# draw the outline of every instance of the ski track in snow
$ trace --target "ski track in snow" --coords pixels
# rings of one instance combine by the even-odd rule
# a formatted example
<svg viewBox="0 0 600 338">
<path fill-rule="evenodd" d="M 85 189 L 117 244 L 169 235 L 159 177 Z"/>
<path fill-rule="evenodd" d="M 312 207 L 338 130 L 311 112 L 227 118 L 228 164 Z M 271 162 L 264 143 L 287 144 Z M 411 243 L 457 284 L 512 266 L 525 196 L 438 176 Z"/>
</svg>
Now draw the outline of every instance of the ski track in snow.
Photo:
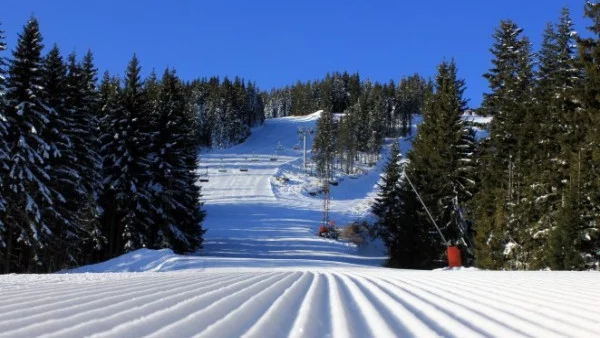
<svg viewBox="0 0 600 338">
<path fill-rule="evenodd" d="M 126 278 L 113 282 L 91 278 L 82 285 L 60 281 L 61 275 L 53 275 L 57 280 L 52 293 L 46 296 L 41 295 L 37 284 L 21 285 L 18 293 L 24 302 L 17 302 L 11 289 L 5 290 L 1 287 L 6 279 L 21 280 L 32 276 L 0 276 L 0 299 L 10 299 L 0 307 L 0 337 L 279 337 L 517 337 L 596 337 L 600 335 L 600 310 L 592 305 L 600 303 L 600 286 L 596 272 L 541 272 L 433 271 L 394 270 L 379 268 L 293 268 L 255 268 L 242 271 L 230 268 L 154 273 L 140 273 L 141 277 Z M 580 289 L 589 291 L 586 299 L 581 300 Z M 79 274 L 73 274 L 72 278 L 77 281 Z"/>
<path fill-rule="evenodd" d="M 206 212 L 205 249 L 197 255 L 179 256 L 168 250 L 139 250 L 100 264 L 83 267 L 64 274 L 42 275 L 0 275 L 0 338 L 35 337 L 371 337 L 600 337 L 600 274 L 596 272 L 501 272 L 472 270 L 448 271 L 393 270 L 379 267 L 386 259 L 382 252 L 358 247 L 350 243 L 317 238 L 316 233 L 321 217 L 322 200 L 306 193 L 304 185 L 311 180 L 301 169 L 301 151 L 291 149 L 297 142 L 296 127 L 314 127 L 318 115 L 268 120 L 243 144 L 228 149 L 202 153 L 200 174 L 208 171 L 209 182 L 201 183 Z M 376 169 L 355 179 L 343 181 L 332 189 L 332 217 L 340 226 L 366 214 L 380 175 Z M 292 180 L 284 185 L 274 179 L 284 174 Z M 405 154 L 410 142 L 408 138 L 400 144 Z M 285 148 L 275 153 L 278 142 Z"/>
</svg>

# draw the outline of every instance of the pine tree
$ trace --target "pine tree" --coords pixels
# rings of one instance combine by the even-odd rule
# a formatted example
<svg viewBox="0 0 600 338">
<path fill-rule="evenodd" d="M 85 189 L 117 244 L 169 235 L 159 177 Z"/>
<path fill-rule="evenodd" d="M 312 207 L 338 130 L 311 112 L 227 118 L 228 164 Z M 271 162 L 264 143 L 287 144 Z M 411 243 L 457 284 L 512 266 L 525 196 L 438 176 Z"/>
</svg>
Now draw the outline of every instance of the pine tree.
<svg viewBox="0 0 600 338">
<path fill-rule="evenodd" d="M 404 165 L 397 139 L 392 145 L 388 161 L 377 198 L 372 208 L 373 212 L 378 218 L 374 228 L 375 234 L 383 240 L 388 250 L 389 257 L 388 266 L 398 268 L 427 268 L 432 265 L 422 253 L 430 248 L 429 235 L 424 228 L 418 224 L 414 210 L 419 207 L 414 193 L 403 175 Z"/>
<path fill-rule="evenodd" d="M 8 201 L 4 219 L 6 248 L 4 252 L 4 271 L 33 271 L 41 260 L 40 253 L 48 244 L 48 239 L 51 234 L 49 226 L 42 217 L 42 212 L 53 205 L 54 198 L 48 184 L 51 178 L 46 167 L 46 161 L 58 151 L 56 145 L 42 138 L 46 125 L 55 117 L 53 112 L 44 101 L 41 51 L 43 47 L 38 23 L 35 18 L 31 18 L 20 35 L 9 69 L 6 98 L 7 102 L 6 117 L 9 127 L 6 139 L 8 146 L 8 169 L 4 176 L 5 180 L 2 187 L 2 194 Z"/>
<path fill-rule="evenodd" d="M 6 114 L 7 106 L 5 98 L 6 92 L 6 64 L 5 57 L 1 55 L 6 49 L 6 44 L 4 40 L 4 31 L 0 28 L 0 187 L 4 185 L 4 180 L 5 174 L 8 169 L 8 144 L 6 143 L 7 131 L 8 128 Z M 0 260 L 4 262 L 5 260 L 5 249 L 7 244 L 6 237 L 6 229 L 4 221 L 7 203 L 5 196 L 0 193 Z"/>
<path fill-rule="evenodd" d="M 161 82 L 158 102 L 159 122 L 160 129 L 158 133 L 156 144 L 158 145 L 156 159 L 153 168 L 154 178 L 151 186 L 153 191 L 157 192 L 153 204 L 157 215 L 153 218 L 157 225 L 156 246 L 172 248 L 177 253 L 193 252 L 201 247 L 203 230 L 200 224 L 204 218 L 204 213 L 201 209 L 200 196 L 200 188 L 196 186 L 197 178 L 197 169 L 196 148 L 193 136 L 193 131 L 190 127 L 185 115 L 185 100 L 181 83 L 174 71 L 166 69 L 164 73 Z"/>
<path fill-rule="evenodd" d="M 128 252 L 143 247 L 148 241 L 147 236 L 148 230 L 152 222 L 150 212 L 150 196 L 146 188 L 150 179 L 149 175 L 151 138 L 146 129 L 149 116 L 145 110 L 146 106 L 145 97 L 140 76 L 141 69 L 137 57 L 134 55 L 128 66 L 125 76 L 122 97 L 122 102 L 125 113 L 125 132 L 121 157 L 117 159 L 117 164 L 121 172 L 120 187 L 117 198 L 123 216 L 118 220 L 122 223 L 123 251 Z"/>
<path fill-rule="evenodd" d="M 583 259 L 580 251 L 582 235 L 580 236 L 579 231 L 583 226 L 581 217 L 579 217 L 574 201 L 576 195 L 572 192 L 565 195 L 565 199 L 564 203 L 559 210 L 556 216 L 555 227 L 551 232 L 547 244 L 543 246 L 546 251 L 546 262 L 552 270 L 580 270 L 583 264 Z"/>
<path fill-rule="evenodd" d="M 358 106 L 355 112 L 356 112 L 354 119 L 355 122 L 360 129 L 364 128 L 369 125 L 370 112 L 372 109 L 373 103 L 374 101 L 372 97 L 373 95 L 373 84 L 371 81 L 367 80 L 364 85 L 360 96 L 356 104 Z M 357 134 L 356 145 L 358 151 L 363 153 L 367 153 L 369 144 L 368 143 L 370 134 L 365 132 L 361 132 Z"/>
<path fill-rule="evenodd" d="M 576 95 L 582 107 L 578 111 L 581 115 L 574 127 L 576 135 L 581 135 L 580 147 L 576 156 L 572 160 L 572 172 L 576 172 L 576 180 L 572 180 L 571 187 L 575 192 L 574 204 L 577 208 L 583 226 L 581 230 L 582 244 L 581 253 L 584 258 L 586 268 L 598 268 L 600 264 L 600 100 L 600 70 L 597 65 L 600 60 L 600 3 L 588 1 L 585 6 L 585 16 L 592 21 L 592 25 L 587 28 L 593 36 L 586 39 L 578 39 L 579 61 L 583 68 L 584 80 Z"/>
<path fill-rule="evenodd" d="M 368 135 L 367 144 L 368 162 L 373 163 L 379 159 L 379 153 L 383 145 L 385 133 L 385 119 L 384 112 L 385 114 L 384 99 L 381 85 L 375 85 L 374 92 L 370 98 L 370 101 L 368 105 Z"/>
<path fill-rule="evenodd" d="M 181 178 L 182 172 L 185 168 L 181 151 L 185 144 L 184 135 L 179 134 L 184 118 L 185 101 L 183 97 L 183 89 L 179 81 L 171 71 L 167 69 L 163 75 L 160 85 L 154 80 L 154 75 L 149 78 L 146 90 L 151 101 L 155 102 L 156 126 L 155 150 L 153 155 L 152 174 L 149 190 L 152 195 L 151 203 L 153 208 L 153 217 L 154 225 L 149 235 L 151 247 L 164 248 L 175 248 L 177 252 L 186 251 L 190 244 L 185 234 L 181 230 L 175 220 L 176 213 L 183 211 L 182 204 L 175 199 L 176 193 L 182 186 Z"/>
<path fill-rule="evenodd" d="M 491 51 L 494 57 L 492 61 L 493 67 L 484 77 L 489 81 L 491 93 L 484 94 L 483 110 L 494 118 L 490 126 L 490 141 L 483 143 L 479 150 L 478 165 L 481 184 L 474 212 L 477 227 L 476 248 L 476 256 L 479 265 L 488 268 L 516 267 L 521 268 L 525 267 L 529 258 L 524 248 L 531 237 L 527 232 L 527 220 L 523 219 L 523 213 L 517 212 L 524 188 L 524 175 L 529 169 L 527 161 L 536 149 L 534 142 L 536 128 L 530 124 L 533 98 L 533 73 L 530 41 L 522 35 L 522 30 L 513 21 L 502 21 L 494 34 L 495 41 Z M 494 256 L 506 249 L 506 256 Z M 497 210 L 498 206 L 505 210 Z"/>
<path fill-rule="evenodd" d="M 528 231 L 531 238 L 528 249 L 532 257 L 530 261 L 532 268 L 546 268 L 549 263 L 546 257 L 555 257 L 552 248 L 548 249 L 548 239 L 557 242 L 556 235 L 578 234 L 577 230 L 573 231 L 557 230 L 565 226 L 576 226 L 577 222 L 566 222 L 566 215 L 572 215 L 575 211 L 573 202 L 566 203 L 567 199 L 571 200 L 569 191 L 570 171 L 569 166 L 572 156 L 578 151 L 573 146 L 577 139 L 574 120 L 579 115 L 573 92 L 581 78 L 580 70 L 576 67 L 574 45 L 575 32 L 568 11 L 565 7 L 557 25 L 548 24 L 543 40 L 542 48 L 538 54 L 539 62 L 535 94 L 536 103 L 528 122 L 536 127 L 532 142 L 537 150 L 532 152 L 527 164 L 529 169 L 524 178 L 525 185 L 524 198 L 520 212 L 528 219 Z M 557 261 L 553 258 L 552 269 L 558 269 Z M 570 245 L 567 250 L 580 251 L 576 247 Z M 569 240 L 574 243 L 576 238 Z"/>
<path fill-rule="evenodd" d="M 337 151 L 341 164 L 341 168 L 346 174 L 350 174 L 354 173 L 354 168 L 355 158 L 357 154 L 356 141 L 356 136 L 358 133 L 358 127 L 354 121 L 354 117 L 356 116 L 356 112 L 359 108 L 359 104 L 354 104 L 346 109 L 344 116 L 340 119 L 337 140 L 338 138 L 337 147 Z"/>
<path fill-rule="evenodd" d="M 333 114 L 329 111 L 323 111 L 317 123 L 316 131 L 313 143 L 312 157 L 316 165 L 319 176 L 325 179 L 331 179 L 331 173 L 336 146 L 336 135 Z"/>
<path fill-rule="evenodd" d="M 99 250 L 102 246 L 103 238 L 100 230 L 99 215 L 97 202 L 101 183 L 101 163 L 99 154 L 98 127 L 98 121 L 97 114 L 98 104 L 96 96 L 96 73 L 92 61 L 92 56 L 89 51 L 84 60 L 83 64 L 79 64 L 74 53 L 70 54 L 68 58 L 68 72 L 65 91 L 66 97 L 66 108 L 69 113 L 72 123 L 69 133 L 75 158 L 75 167 L 79 177 L 79 182 L 70 203 L 76 207 L 77 219 L 82 242 L 79 246 L 86 249 L 81 256 L 88 255 L 89 251 Z"/>
<path fill-rule="evenodd" d="M 47 161 L 48 173 L 52 179 L 48 185 L 56 197 L 52 206 L 46 209 L 41 216 L 49 224 L 53 234 L 52 244 L 45 258 L 52 264 L 51 270 L 77 265 L 78 252 L 81 248 L 81 239 L 82 233 L 77 217 L 78 208 L 76 202 L 79 197 L 77 190 L 81 183 L 79 168 L 75 165 L 78 161 L 74 150 L 70 132 L 74 128 L 72 114 L 68 108 L 66 100 L 67 82 L 67 68 L 58 48 L 55 44 L 43 61 L 43 92 L 45 104 L 52 112 L 53 118 L 49 120 L 44 129 L 40 134 L 47 142 L 51 142 L 56 145 L 56 151 L 52 153 Z"/>
<path fill-rule="evenodd" d="M 430 85 L 422 77 L 417 74 L 411 76 L 402 78 L 397 88 L 397 91 L 395 99 L 396 103 L 396 107 L 394 110 L 394 118 L 392 119 L 391 132 L 397 136 L 401 135 L 403 136 L 410 133 L 410 127 L 412 123 L 412 115 L 415 114 L 420 113 L 425 101 L 425 97 L 432 89 Z"/>
<path fill-rule="evenodd" d="M 127 135 L 127 116 L 121 104 L 122 89 L 118 78 L 109 76 L 109 72 L 105 72 L 99 89 L 101 110 L 100 127 L 100 140 L 101 144 L 100 153 L 102 160 L 102 183 L 103 187 L 99 202 L 101 209 L 101 215 L 102 232 L 107 240 L 107 246 L 103 249 L 103 259 L 111 258 L 121 253 L 122 243 L 122 208 L 119 201 L 124 198 L 122 188 L 124 186 L 121 163 L 125 150 L 124 142 Z"/>
<path fill-rule="evenodd" d="M 76 153 L 81 162 L 85 163 L 82 174 L 86 196 L 79 214 L 79 221 L 82 227 L 86 232 L 86 245 L 95 253 L 102 249 L 106 240 L 101 230 L 99 200 L 102 188 L 102 159 L 100 153 L 100 105 L 97 81 L 97 70 L 94 65 L 92 52 L 88 51 L 79 67 L 81 71 L 81 107 L 75 119 L 80 126 L 80 130 L 86 133 L 80 137 L 81 143 L 75 142 Z M 74 71 L 77 69 L 72 64 Z"/>
<path fill-rule="evenodd" d="M 473 134 L 461 119 L 466 107 L 466 101 L 462 98 L 465 87 L 464 80 L 458 79 L 456 66 L 453 61 L 449 63 L 443 62 L 439 67 L 435 82 L 435 92 L 428 100 L 423 111 L 423 121 L 419 128 L 412 150 L 408 155 L 409 162 L 405 171 L 419 192 L 448 242 L 453 245 L 471 246 L 468 242 L 469 232 L 462 214 L 461 209 L 474 195 L 474 184 L 473 149 L 474 145 Z M 437 231 L 422 209 L 418 207 L 419 213 L 413 218 L 419 223 L 415 226 L 424 228 L 429 235 L 430 251 L 422 250 L 422 259 L 433 266 L 444 260 L 445 246 Z"/>
</svg>

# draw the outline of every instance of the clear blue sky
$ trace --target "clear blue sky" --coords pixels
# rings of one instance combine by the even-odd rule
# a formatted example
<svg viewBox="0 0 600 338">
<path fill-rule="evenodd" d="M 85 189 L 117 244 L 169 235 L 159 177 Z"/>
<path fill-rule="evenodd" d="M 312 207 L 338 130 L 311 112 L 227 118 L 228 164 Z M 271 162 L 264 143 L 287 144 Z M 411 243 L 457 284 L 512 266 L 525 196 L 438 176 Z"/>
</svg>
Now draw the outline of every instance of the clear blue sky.
<svg viewBox="0 0 600 338">
<path fill-rule="evenodd" d="M 14 48 L 17 33 L 32 14 L 38 17 L 46 48 L 57 42 L 64 55 L 74 51 L 81 55 L 91 48 L 99 70 L 122 75 L 134 51 L 139 56 L 145 75 L 154 67 L 160 75 L 166 66 L 175 67 L 181 78 L 188 80 L 204 76 L 239 76 L 256 82 L 262 90 L 306 80 L 321 78 L 328 71 L 359 71 L 362 77 L 379 81 L 398 80 L 403 76 L 417 72 L 425 76 L 434 76 L 437 65 L 444 59 L 455 58 L 459 69 L 459 75 L 467 81 L 466 95 L 472 107 L 478 107 L 483 92 L 487 91 L 487 83 L 481 75 L 490 68 L 492 34 L 500 19 L 514 19 L 538 48 L 546 21 L 556 21 L 563 6 L 569 7 L 578 32 L 582 32 L 589 22 L 583 20 L 583 0 L 392 0 L 388 1 L 362 0 L 329 1 L 325 0 L 214 1 L 172 0 L 168 1 L 148 0 L 3 0 L 0 21 L 6 33 L 10 50 Z"/>
</svg>

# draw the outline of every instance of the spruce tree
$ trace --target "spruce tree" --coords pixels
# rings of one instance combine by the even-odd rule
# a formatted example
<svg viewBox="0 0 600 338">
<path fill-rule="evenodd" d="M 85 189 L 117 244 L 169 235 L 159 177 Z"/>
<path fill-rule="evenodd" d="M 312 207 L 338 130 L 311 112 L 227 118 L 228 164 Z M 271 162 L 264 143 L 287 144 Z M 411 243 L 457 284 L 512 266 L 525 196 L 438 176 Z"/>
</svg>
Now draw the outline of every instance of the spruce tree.
<svg viewBox="0 0 600 338">
<path fill-rule="evenodd" d="M 431 247 L 430 238 L 426 228 L 421 226 L 418 222 L 415 211 L 419 206 L 416 196 L 410 187 L 403 173 L 405 165 L 399 150 L 398 140 L 395 140 L 391 149 L 378 195 L 372 208 L 373 213 L 378 217 L 374 227 L 375 234 L 382 239 L 388 250 L 389 259 L 387 263 L 388 267 L 420 269 L 432 267 L 428 256 L 422 253 Z"/>
<path fill-rule="evenodd" d="M 581 253 L 584 258 L 584 267 L 597 269 L 600 265 L 600 100 L 600 70 L 597 65 L 600 60 L 600 3 L 588 1 L 585 6 L 584 15 L 593 22 L 588 28 L 592 36 L 586 39 L 578 39 L 579 61 L 583 68 L 584 81 L 578 90 L 576 96 L 581 104 L 579 112 L 583 114 L 575 126 L 581 136 L 581 142 L 577 154 L 571 161 L 575 179 L 571 182 L 570 187 L 575 193 L 574 202 L 583 226 L 580 233 L 581 239 Z"/>
<path fill-rule="evenodd" d="M 493 117 L 490 127 L 490 140 L 480 146 L 478 159 L 480 188 L 474 207 L 477 228 L 476 247 L 476 256 L 480 266 L 488 268 L 523 268 L 528 261 L 527 252 L 523 249 L 531 238 L 527 231 L 527 221 L 518 210 L 524 188 L 524 175 L 529 169 L 527 160 L 536 149 L 534 144 L 536 128 L 530 123 L 533 101 L 533 73 L 530 41 L 522 33 L 522 29 L 509 19 L 500 23 L 493 36 L 495 41 L 490 51 L 494 57 L 492 61 L 493 67 L 484 76 L 489 82 L 491 92 L 484 95 L 483 110 Z M 507 252 L 499 257 L 497 252 Z"/>
<path fill-rule="evenodd" d="M 557 255 L 563 255 L 553 250 L 571 250 L 572 253 L 581 250 L 575 244 L 578 238 L 558 239 L 557 236 L 578 234 L 578 222 L 570 222 L 570 216 L 576 213 L 569 185 L 571 178 L 569 166 L 574 162 L 570 161 L 577 152 L 577 127 L 580 114 L 574 95 L 574 91 L 581 81 L 581 72 L 576 65 L 574 45 L 575 35 L 568 11 L 565 7 L 562 11 L 559 22 L 555 25 L 549 23 L 544 34 L 542 47 L 538 54 L 539 63 L 535 93 L 536 103 L 528 122 L 535 126 L 534 142 L 536 150 L 532 152 L 528 164 L 529 169 L 524 179 L 526 188 L 521 210 L 529 220 L 528 231 L 531 235 L 530 245 L 531 257 L 530 262 L 532 268 L 545 268 L 549 264 L 554 269 L 559 268 L 556 259 Z M 550 239 L 554 243 L 571 240 L 572 244 L 561 249 L 556 245 L 547 246 Z M 558 229 L 563 227 L 572 227 L 575 229 Z"/>
<path fill-rule="evenodd" d="M 94 65 L 92 51 L 87 51 L 80 66 L 81 72 L 81 108 L 74 121 L 88 134 L 80 136 L 81 143 L 75 143 L 75 148 L 78 158 L 85 163 L 82 178 L 84 182 L 86 197 L 79 215 L 80 223 L 86 232 L 86 245 L 96 253 L 102 248 L 105 242 L 105 238 L 101 231 L 100 218 L 100 207 L 98 202 L 101 194 L 102 186 L 102 159 L 100 153 L 100 105 L 97 80 L 97 70 Z"/>
<path fill-rule="evenodd" d="M 354 174 L 354 168 L 355 158 L 357 154 L 356 141 L 356 136 L 358 133 L 358 127 L 354 121 L 354 117 L 355 117 L 359 108 L 359 104 L 354 104 L 346 109 L 344 116 L 340 119 L 337 140 L 338 138 L 337 147 L 337 151 L 341 165 L 341 170 L 348 174 Z"/>
<path fill-rule="evenodd" d="M 171 71 L 167 69 L 163 75 L 160 85 L 150 76 L 146 89 L 149 98 L 155 103 L 154 107 L 156 116 L 156 136 L 154 144 L 155 148 L 153 156 L 152 173 L 149 190 L 152 195 L 151 201 L 153 212 L 152 218 L 154 222 L 150 235 L 150 243 L 152 247 L 163 248 L 171 248 L 175 247 L 178 252 L 185 251 L 190 244 L 174 219 L 177 212 L 182 212 L 181 203 L 174 198 L 180 188 L 181 180 L 181 170 L 186 170 L 181 152 L 185 144 L 179 129 L 182 125 L 185 103 L 183 96 L 183 89 L 179 81 Z"/>
<path fill-rule="evenodd" d="M 466 107 L 466 101 L 462 98 L 465 87 L 464 80 L 458 79 L 456 66 L 453 61 L 442 63 L 439 67 L 435 82 L 435 91 L 426 103 L 423 113 L 423 119 L 411 151 L 408 155 L 409 162 L 405 171 L 422 197 L 449 244 L 463 246 L 465 252 L 471 246 L 469 242 L 469 230 L 462 214 L 462 207 L 473 197 L 475 180 L 473 162 L 473 149 L 474 145 L 473 134 L 461 119 Z M 418 222 L 416 226 L 424 228 L 429 235 L 428 241 L 429 250 L 421 250 L 422 259 L 432 267 L 444 261 L 445 249 L 444 243 L 422 208 L 418 208 L 413 211 L 419 213 L 413 218 Z"/>
<path fill-rule="evenodd" d="M 72 116 L 72 112 L 68 109 L 66 100 L 67 84 L 67 68 L 58 48 L 55 44 L 43 61 L 43 92 L 45 104 L 53 112 L 53 118 L 49 120 L 41 135 L 48 142 L 52 142 L 56 147 L 56 151 L 51 154 L 47 161 L 48 172 L 52 178 L 48 186 L 56 197 L 52 206 L 43 212 L 42 217 L 49 224 L 53 234 L 52 246 L 49 248 L 46 259 L 52 264 L 52 270 L 76 265 L 81 247 L 81 240 L 82 232 L 77 217 L 79 195 L 77 191 L 81 183 L 80 171 L 76 164 L 78 160 L 74 151 L 71 132 L 74 127 Z"/>
<path fill-rule="evenodd" d="M 174 71 L 166 69 L 162 77 L 159 95 L 159 126 L 163 126 L 159 132 L 156 143 L 158 145 L 157 160 L 154 165 L 156 175 L 153 182 L 153 189 L 162 193 L 155 201 L 154 206 L 158 206 L 157 220 L 159 225 L 155 243 L 159 247 L 169 247 L 178 253 L 193 252 L 201 248 L 203 240 L 202 236 L 204 232 L 201 225 L 206 214 L 201 209 L 200 196 L 200 187 L 196 185 L 198 168 L 196 144 L 193 137 L 194 132 L 185 116 L 185 100 L 182 86 Z"/>
<path fill-rule="evenodd" d="M 82 242 L 79 246 L 86 246 L 83 256 L 101 248 L 103 240 L 100 229 L 98 207 L 97 203 L 101 180 L 100 172 L 101 166 L 99 151 L 97 110 L 98 104 L 96 97 L 96 71 L 92 63 L 91 53 L 87 54 L 83 64 L 78 63 L 76 56 L 73 52 L 68 58 L 66 86 L 65 90 L 66 100 L 66 109 L 69 113 L 72 123 L 69 133 L 75 158 L 74 166 L 79 175 L 79 183 L 71 203 L 77 207 L 77 221 L 80 227 L 81 237 Z"/>
<path fill-rule="evenodd" d="M 7 131 L 8 127 L 7 123 L 6 112 L 7 107 L 5 98 L 6 92 L 6 63 L 5 58 L 2 53 L 6 50 L 6 44 L 4 40 L 4 31 L 0 28 L 0 186 L 4 185 L 5 178 L 5 174 L 8 168 L 8 146 L 6 142 Z M 6 210 L 6 199 L 4 195 L 0 193 L 0 261 L 4 262 L 5 258 L 6 238 L 6 229 L 4 223 L 4 218 Z"/>
<path fill-rule="evenodd" d="M 127 67 L 122 95 L 122 102 L 125 115 L 125 132 L 121 157 L 117 159 L 116 164 L 120 170 L 120 185 L 117 199 L 122 215 L 119 220 L 122 225 L 123 251 L 127 252 L 141 248 L 147 243 L 147 233 L 152 222 L 150 212 L 150 196 L 146 188 L 150 179 L 149 174 L 151 137 L 146 129 L 149 116 L 146 112 L 145 94 L 142 85 L 140 74 L 141 68 L 135 54 Z"/>
<path fill-rule="evenodd" d="M 318 175 L 324 179 L 330 179 L 334 156 L 336 148 L 336 136 L 333 115 L 331 111 L 323 111 L 318 121 L 312 148 L 313 159 L 316 164 Z"/>
<path fill-rule="evenodd" d="M 580 233 L 580 229 L 583 228 L 582 220 L 578 213 L 578 208 L 574 204 L 576 196 L 572 191 L 565 195 L 563 204 L 557 213 L 554 227 L 550 233 L 548 241 L 543 247 L 546 251 L 545 263 L 553 270 L 578 270 L 582 268 L 584 262 L 581 253 L 581 241 L 583 238 Z"/>
<path fill-rule="evenodd" d="M 53 195 L 48 185 L 51 179 L 47 166 L 47 160 L 58 152 L 57 145 L 42 138 L 46 126 L 54 117 L 54 113 L 44 101 L 41 52 L 43 48 L 38 22 L 35 18 L 31 18 L 19 36 L 17 45 L 9 68 L 6 98 L 7 104 L 5 116 L 9 127 L 6 139 L 8 146 L 8 169 L 3 176 L 2 194 L 7 200 L 7 209 L 3 216 L 4 220 L 6 248 L 4 252 L 4 271 L 34 271 L 41 260 L 41 251 L 46 248 L 51 232 L 49 226 L 42 217 L 42 212 L 50 210 L 54 201 Z"/>
<path fill-rule="evenodd" d="M 102 192 L 100 199 L 102 232 L 107 240 L 107 246 L 103 249 L 103 259 L 111 258 L 121 253 L 121 249 L 123 245 L 121 220 L 123 213 L 120 201 L 125 198 L 122 188 L 124 186 L 121 163 L 125 150 L 125 139 L 127 135 L 127 117 L 121 103 L 122 91 L 119 78 L 112 77 L 105 71 L 99 90 L 101 111 L 100 124 L 100 140 L 101 144 L 100 153 L 102 160 Z"/>
<path fill-rule="evenodd" d="M 381 86 L 376 84 L 368 106 L 368 117 L 367 134 L 368 136 L 366 149 L 368 154 L 368 163 L 376 162 L 379 158 L 379 153 L 383 144 L 385 133 L 385 115 L 384 100 Z"/>
</svg>

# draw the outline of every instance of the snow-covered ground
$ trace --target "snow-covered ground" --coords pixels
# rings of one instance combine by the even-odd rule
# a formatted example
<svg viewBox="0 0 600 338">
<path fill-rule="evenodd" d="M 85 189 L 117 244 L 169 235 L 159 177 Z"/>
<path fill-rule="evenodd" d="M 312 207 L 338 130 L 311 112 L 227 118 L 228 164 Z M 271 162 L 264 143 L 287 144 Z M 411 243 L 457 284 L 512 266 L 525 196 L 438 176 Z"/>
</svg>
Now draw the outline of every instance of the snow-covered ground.
<svg viewBox="0 0 600 338">
<path fill-rule="evenodd" d="M 200 162 L 208 168 L 208 182 L 202 183 L 207 216 L 205 249 L 197 255 L 179 256 L 168 250 L 139 250 L 103 263 L 84 267 L 65 273 L 49 275 L 0 275 L 0 337 L 189 337 L 403 337 L 407 336 L 428 337 L 444 336 L 551 337 L 557 336 L 600 337 L 600 274 L 596 272 L 499 272 L 459 269 L 428 271 L 395 270 L 379 267 L 385 260 L 384 252 L 377 242 L 360 247 L 348 242 L 323 239 L 315 236 L 321 217 L 321 197 L 311 195 L 318 183 L 302 167 L 301 151 L 295 149 L 298 127 L 315 127 L 318 113 L 307 117 L 274 119 L 253 130 L 253 135 L 243 144 L 226 150 L 203 153 Z M 339 185 L 332 187 L 332 218 L 339 226 L 366 216 L 385 157 L 374 168 L 364 167 L 362 173 L 349 178 L 338 177 Z M 402 153 L 407 153 L 410 137 L 401 142 Z"/>
<path fill-rule="evenodd" d="M 213 268 L 200 257 L 175 257 L 166 250 L 159 252 L 140 250 L 103 267 L 109 270 L 130 269 L 134 271 L 149 269 L 166 272 L 122 273 L 83 273 L 67 274 L 0 276 L 0 337 L 181 337 L 449 337 L 562 337 L 600 337 L 600 278 L 597 272 L 498 272 L 465 270 L 457 271 L 418 271 L 348 266 L 315 265 L 309 262 L 287 267 L 284 260 L 271 260 L 257 268 L 252 261 L 234 260 L 230 268 Z"/>
</svg>

